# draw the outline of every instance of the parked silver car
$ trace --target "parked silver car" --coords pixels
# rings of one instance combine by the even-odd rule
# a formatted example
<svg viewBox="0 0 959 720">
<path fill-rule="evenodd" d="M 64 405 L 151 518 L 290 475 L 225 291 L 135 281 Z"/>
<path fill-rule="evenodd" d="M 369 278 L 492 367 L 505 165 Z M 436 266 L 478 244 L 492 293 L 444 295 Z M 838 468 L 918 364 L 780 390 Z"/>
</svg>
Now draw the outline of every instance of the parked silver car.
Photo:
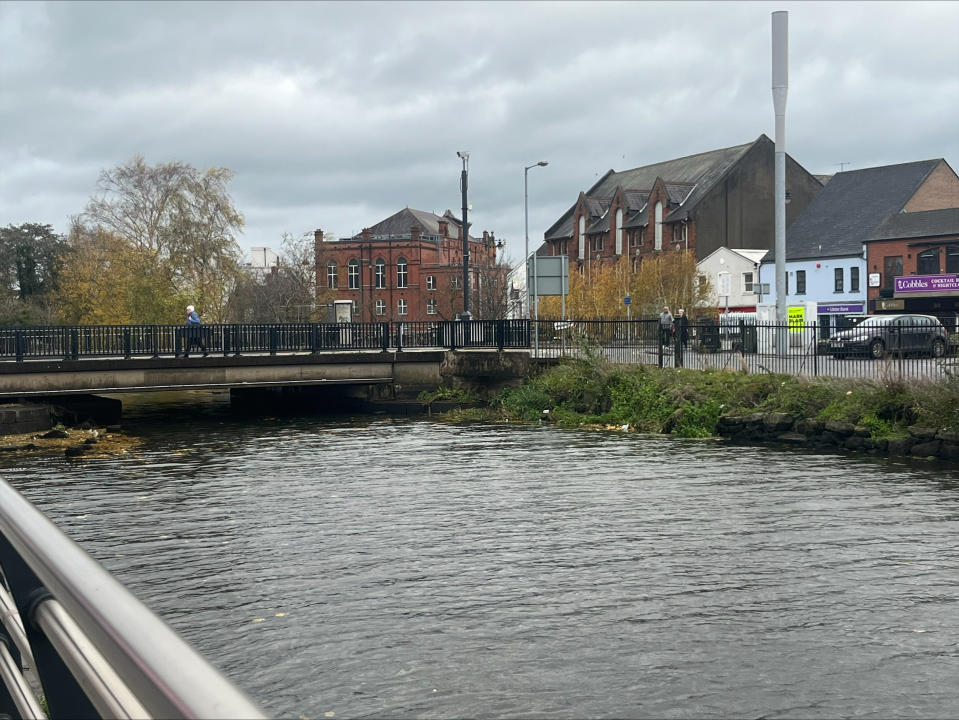
<svg viewBox="0 0 959 720">
<path fill-rule="evenodd" d="M 859 323 L 856 327 L 838 332 L 830 337 L 828 345 L 829 352 L 838 358 L 853 354 L 867 354 L 874 358 L 879 358 L 890 352 L 927 354 L 937 358 L 945 355 L 948 345 L 948 334 L 941 322 L 934 316 L 914 314 L 873 315 Z"/>
</svg>

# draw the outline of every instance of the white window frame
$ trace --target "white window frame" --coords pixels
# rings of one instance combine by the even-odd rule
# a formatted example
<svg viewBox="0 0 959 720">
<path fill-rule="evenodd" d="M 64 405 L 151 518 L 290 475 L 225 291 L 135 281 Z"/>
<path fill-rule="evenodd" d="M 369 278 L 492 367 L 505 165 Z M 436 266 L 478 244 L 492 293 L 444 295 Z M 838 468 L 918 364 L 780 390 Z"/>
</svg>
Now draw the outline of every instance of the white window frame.
<svg viewBox="0 0 959 720">
<path fill-rule="evenodd" d="M 436 290 L 436 278 L 432 275 L 428 275 L 426 281 L 427 279 L 427 290 Z"/>
<path fill-rule="evenodd" d="M 360 289 L 360 270 L 358 261 L 354 259 L 351 259 L 348 264 L 348 288 L 351 290 L 356 290 Z"/>
<path fill-rule="evenodd" d="M 377 289 L 386 289 L 386 266 L 385 262 L 382 258 L 378 258 L 374 264 L 374 287 Z"/>
<path fill-rule="evenodd" d="M 397 288 L 408 288 L 408 264 L 405 258 L 402 257 L 397 260 Z"/>
<path fill-rule="evenodd" d="M 427 300 L 426 311 L 427 315 L 437 315 L 437 302 L 435 297 L 428 297 Z"/>
<path fill-rule="evenodd" d="M 338 263 L 334 260 L 332 260 L 327 263 L 328 289 L 338 289 Z"/>
<path fill-rule="evenodd" d="M 382 316 L 386 314 L 386 305 L 385 300 L 381 299 L 377 299 L 374 304 L 375 310 L 375 315 Z"/>
<path fill-rule="evenodd" d="M 654 250 L 662 250 L 663 236 L 663 205 L 661 201 L 657 201 L 654 211 L 655 232 L 654 241 Z"/>
<path fill-rule="evenodd" d="M 402 298 L 398 299 L 397 309 L 398 315 L 402 316 L 406 316 L 408 313 L 408 303 L 406 299 Z"/>
</svg>

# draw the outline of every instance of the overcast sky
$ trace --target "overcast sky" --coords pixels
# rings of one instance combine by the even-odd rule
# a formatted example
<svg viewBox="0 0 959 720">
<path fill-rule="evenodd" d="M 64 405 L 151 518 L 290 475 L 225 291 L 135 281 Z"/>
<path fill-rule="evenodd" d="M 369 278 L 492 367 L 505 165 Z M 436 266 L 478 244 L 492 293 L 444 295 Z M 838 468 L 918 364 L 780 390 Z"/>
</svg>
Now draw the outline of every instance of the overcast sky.
<svg viewBox="0 0 959 720">
<path fill-rule="evenodd" d="M 95 192 L 98 174 L 141 153 L 149 164 L 181 160 L 198 168 L 227 167 L 236 173 L 229 189 L 247 224 L 239 245 L 279 247 L 281 235 L 323 229 L 343 238 L 408 207 L 461 216 L 459 149 L 470 151 L 470 217 L 475 235 L 488 229 L 507 242 L 509 259 L 521 260 L 524 247 L 524 167 L 545 159 L 550 165 L 529 170 L 529 227 L 531 248 L 541 241 L 545 230 L 607 169 L 618 171 L 775 136 L 771 88 L 771 12 L 789 11 L 789 90 L 786 123 L 787 153 L 814 174 L 943 157 L 959 171 L 959 2 L 744 2 L 369 3 L 355 2 L 3 2 L 0 6 L 0 226 L 40 221 L 62 232 Z"/>
</svg>

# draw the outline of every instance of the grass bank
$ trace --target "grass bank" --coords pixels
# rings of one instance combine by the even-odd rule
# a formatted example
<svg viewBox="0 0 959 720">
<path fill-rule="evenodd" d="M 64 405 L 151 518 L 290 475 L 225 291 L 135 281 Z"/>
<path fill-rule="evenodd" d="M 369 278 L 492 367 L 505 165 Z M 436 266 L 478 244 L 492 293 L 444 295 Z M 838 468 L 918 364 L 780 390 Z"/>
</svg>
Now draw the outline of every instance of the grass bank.
<svg viewBox="0 0 959 720">
<path fill-rule="evenodd" d="M 548 422 L 567 427 L 604 426 L 684 437 L 707 437 L 723 434 L 721 418 L 781 414 L 796 422 L 830 423 L 853 427 L 858 435 L 874 443 L 908 436 L 911 428 L 919 426 L 952 433 L 959 431 L 959 377 L 935 383 L 794 377 L 789 375 L 753 374 L 723 370 L 710 371 L 615 365 L 594 357 L 586 359 L 568 359 L 533 378 L 519 388 L 508 388 L 492 398 L 487 409 L 461 411 L 459 418 L 527 422 Z"/>
</svg>

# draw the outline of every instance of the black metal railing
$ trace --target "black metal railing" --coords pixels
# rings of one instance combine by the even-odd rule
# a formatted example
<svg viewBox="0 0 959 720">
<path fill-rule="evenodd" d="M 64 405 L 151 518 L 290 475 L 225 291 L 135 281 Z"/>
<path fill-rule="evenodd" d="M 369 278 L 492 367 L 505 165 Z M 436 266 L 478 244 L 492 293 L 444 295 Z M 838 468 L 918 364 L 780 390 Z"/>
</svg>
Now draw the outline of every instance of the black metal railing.
<svg viewBox="0 0 959 720">
<path fill-rule="evenodd" d="M 790 323 L 786 325 L 751 323 L 745 321 L 691 324 L 685 330 L 670 328 L 664 333 L 657 318 L 628 321 L 537 321 L 532 328 L 532 349 L 535 356 L 544 357 L 600 355 L 611 362 L 705 369 L 730 369 L 798 375 L 881 379 L 885 380 L 921 378 L 936 380 L 959 373 L 959 335 L 920 321 L 887 327 L 883 324 L 863 325 L 823 338 L 819 324 Z"/>
<path fill-rule="evenodd" d="M 942 327 L 917 323 L 870 329 L 870 321 L 827 338 L 818 324 L 764 324 L 742 321 L 690 324 L 685 332 L 664 334 L 657 318 L 633 320 L 485 320 L 420 322 L 213 324 L 193 328 L 153 325 L 0 327 L 0 362 L 54 359 L 174 357 L 206 353 L 225 356 L 249 354 L 310 353 L 337 351 L 400 351 L 418 349 L 529 349 L 534 357 L 549 358 L 597 353 L 612 362 L 707 369 L 720 368 L 745 369 L 750 371 L 846 377 L 917 377 L 940 378 L 957 371 L 958 334 L 946 332 Z"/>
<path fill-rule="evenodd" d="M 348 350 L 398 350 L 418 348 L 529 348 L 529 324 L 524 320 L 477 320 L 464 322 L 454 321 L 422 322 L 213 324 L 194 327 L 151 325 L 58 326 L 0 327 L 0 361 L 95 358 L 99 357 L 132 358 L 210 354 L 230 355 Z"/>
</svg>

